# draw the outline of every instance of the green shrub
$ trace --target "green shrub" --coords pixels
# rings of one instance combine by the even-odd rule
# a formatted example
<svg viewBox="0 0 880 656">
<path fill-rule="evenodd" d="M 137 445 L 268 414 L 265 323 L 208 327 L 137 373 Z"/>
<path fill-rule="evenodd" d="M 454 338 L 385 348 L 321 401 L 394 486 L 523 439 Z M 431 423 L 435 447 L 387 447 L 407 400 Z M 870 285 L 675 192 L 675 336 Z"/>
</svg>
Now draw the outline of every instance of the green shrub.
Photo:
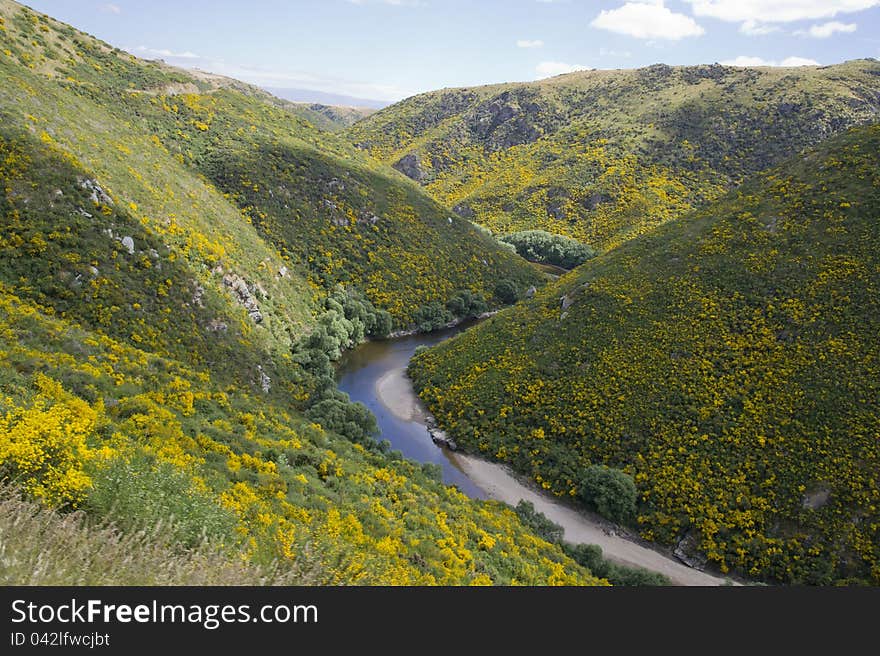
<svg viewBox="0 0 880 656">
<path fill-rule="evenodd" d="M 552 265 L 567 269 L 572 269 L 595 257 L 597 253 L 593 248 L 581 242 L 566 236 L 552 233 L 541 230 L 525 230 L 500 237 L 499 241 L 513 246 L 519 255 L 528 260 Z"/>
<path fill-rule="evenodd" d="M 463 319 L 474 318 L 488 311 L 488 305 L 482 295 L 466 290 L 457 292 L 447 303 L 446 307 L 454 316 Z"/>
<path fill-rule="evenodd" d="M 415 325 L 419 332 L 429 332 L 443 328 L 451 322 L 454 318 L 452 314 L 448 309 L 438 302 L 432 302 L 419 308 L 414 315 Z"/>
<path fill-rule="evenodd" d="M 126 532 L 146 530 L 158 525 L 164 525 L 169 533 L 169 542 L 188 548 L 196 547 L 206 540 L 229 545 L 237 541 L 235 530 L 237 523 L 234 514 L 220 506 L 215 500 L 195 488 L 192 478 L 174 465 L 158 461 L 153 456 L 138 453 L 128 459 L 118 458 L 93 473 L 93 484 L 85 505 L 86 510 L 112 523 Z"/>
<path fill-rule="evenodd" d="M 563 544 L 563 549 L 568 556 L 591 571 L 596 576 L 607 579 L 615 586 L 664 586 L 671 585 L 671 581 L 665 575 L 638 567 L 629 567 L 613 563 L 604 558 L 602 549 L 597 545 L 579 544 L 575 545 Z"/>
<path fill-rule="evenodd" d="M 634 481 L 629 475 L 619 470 L 602 465 L 593 465 L 587 468 L 581 481 L 580 496 L 585 503 L 605 517 L 613 521 L 622 522 L 629 520 L 634 516 L 637 498 L 637 493 Z"/>
<path fill-rule="evenodd" d="M 305 413 L 307 418 L 319 424 L 324 428 L 344 436 L 354 442 L 370 446 L 376 445 L 374 435 L 378 432 L 378 428 L 375 417 L 363 403 L 351 403 L 347 396 L 340 393 L 339 396 L 324 399 L 314 404 Z M 338 398 L 343 395 L 347 398 Z"/>
<path fill-rule="evenodd" d="M 549 542 L 558 543 L 562 541 L 564 533 L 564 529 L 550 520 L 542 513 L 536 511 L 534 506 L 531 502 L 524 500 L 520 500 L 514 510 L 522 522 L 531 529 L 535 534 Z"/>
<path fill-rule="evenodd" d="M 515 282 L 509 279 L 503 279 L 497 284 L 494 292 L 497 299 L 501 302 L 509 305 L 515 303 L 519 300 L 520 294 L 519 288 Z"/>
</svg>

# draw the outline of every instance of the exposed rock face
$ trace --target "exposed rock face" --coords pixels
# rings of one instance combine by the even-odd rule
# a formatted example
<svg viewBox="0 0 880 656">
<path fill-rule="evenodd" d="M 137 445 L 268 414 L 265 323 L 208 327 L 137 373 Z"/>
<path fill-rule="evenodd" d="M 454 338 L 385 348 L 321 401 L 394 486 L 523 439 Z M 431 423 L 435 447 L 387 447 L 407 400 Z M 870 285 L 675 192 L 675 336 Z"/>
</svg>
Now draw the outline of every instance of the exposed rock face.
<svg viewBox="0 0 880 656">
<path fill-rule="evenodd" d="M 707 558 L 698 552 L 698 537 L 692 532 L 687 532 L 678 543 L 673 553 L 678 560 L 692 568 L 700 570 L 704 570 L 708 562 Z"/>
<path fill-rule="evenodd" d="M 456 451 L 458 448 L 455 441 L 437 426 L 435 418 L 429 414 L 426 418 L 425 422 L 430 436 L 433 442 L 439 446 L 447 448 L 452 451 Z"/>
<path fill-rule="evenodd" d="M 96 205 L 113 205 L 113 201 L 105 191 L 101 187 L 96 180 L 87 178 L 80 181 L 80 187 L 90 192 L 90 198 Z"/>
<path fill-rule="evenodd" d="M 515 146 L 534 142 L 555 128 L 560 119 L 554 110 L 541 101 L 539 94 L 529 89 L 519 89 L 510 91 L 506 91 L 474 108 L 466 118 L 467 129 L 482 142 L 489 151 L 503 150 Z"/>
<path fill-rule="evenodd" d="M 235 296 L 240 305 L 244 307 L 253 321 L 258 324 L 263 321 L 263 316 L 260 311 L 259 305 L 247 283 L 238 274 L 228 273 L 223 278 L 223 282 L 225 286 L 229 288 Z"/>
<path fill-rule="evenodd" d="M 393 165 L 394 168 L 415 181 L 420 182 L 425 179 L 425 175 L 421 168 L 421 165 L 417 154 L 411 153 L 406 155 Z"/>
<path fill-rule="evenodd" d="M 812 491 L 804 495 L 802 501 L 802 505 L 804 509 L 818 510 L 827 504 L 831 495 L 830 490 L 823 487 Z"/>
<path fill-rule="evenodd" d="M 613 199 L 609 194 L 601 193 L 594 193 L 582 200 L 581 203 L 585 208 L 591 211 L 595 210 L 601 205 L 612 201 Z"/>
<path fill-rule="evenodd" d="M 271 378 L 266 374 L 261 365 L 258 365 L 258 369 L 260 376 L 260 386 L 263 392 L 267 394 L 271 391 Z"/>
<path fill-rule="evenodd" d="M 470 220 L 475 217 L 475 212 L 467 203 L 463 202 L 456 205 L 452 208 L 452 211 L 461 217 Z"/>
</svg>

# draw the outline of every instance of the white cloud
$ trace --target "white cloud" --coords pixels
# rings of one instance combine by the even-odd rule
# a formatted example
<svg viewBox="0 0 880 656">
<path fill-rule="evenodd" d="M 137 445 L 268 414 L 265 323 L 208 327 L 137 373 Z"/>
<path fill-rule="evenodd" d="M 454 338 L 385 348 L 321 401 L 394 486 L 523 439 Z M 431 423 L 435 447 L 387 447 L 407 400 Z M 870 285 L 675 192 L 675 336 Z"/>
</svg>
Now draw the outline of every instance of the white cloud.
<svg viewBox="0 0 880 656">
<path fill-rule="evenodd" d="M 782 30 L 779 27 L 770 25 L 763 24 L 754 20 L 746 20 L 740 27 L 740 32 L 749 36 L 760 36 L 770 34 Z"/>
<path fill-rule="evenodd" d="M 851 23 L 847 24 L 836 21 L 833 21 L 822 24 L 817 24 L 813 25 L 807 30 L 797 30 L 794 34 L 800 36 L 807 36 L 822 39 L 831 37 L 834 33 L 852 33 L 856 31 L 859 26 L 855 23 Z"/>
<path fill-rule="evenodd" d="M 100 8 L 103 12 L 112 13 L 118 15 L 122 13 L 122 9 L 117 5 L 110 3 L 106 3 L 108 4 L 103 4 Z"/>
<path fill-rule="evenodd" d="M 753 21 L 757 23 L 780 23 L 828 18 L 833 18 L 839 14 L 857 12 L 880 5 L 880 0 L 684 0 L 692 5 L 694 15 L 716 18 L 728 22 L 740 22 Z"/>
<path fill-rule="evenodd" d="M 604 10 L 589 24 L 593 27 L 642 39 L 656 39 L 675 40 L 704 34 L 704 29 L 690 17 L 683 14 L 676 13 L 665 7 L 663 0 L 645 0 L 640 2 L 628 2 L 619 8 L 611 10 Z"/>
<path fill-rule="evenodd" d="M 783 67 L 818 66 L 822 65 L 817 61 L 812 59 L 793 56 L 783 60 L 779 65 Z"/>
<path fill-rule="evenodd" d="M 771 60 L 766 60 L 760 57 L 750 56 L 739 56 L 734 59 L 722 61 L 721 64 L 728 66 L 743 67 L 789 67 L 812 66 L 820 66 L 819 62 L 811 59 L 796 57 L 789 57 L 779 62 Z"/>
<path fill-rule="evenodd" d="M 517 40 L 516 45 L 520 48 L 540 48 L 544 46 L 544 42 L 541 40 Z"/>
<path fill-rule="evenodd" d="M 590 67 L 582 65 L 551 61 L 546 61 L 539 63 L 536 67 L 536 71 L 540 77 L 548 77 L 580 71 L 590 70 Z"/>
</svg>

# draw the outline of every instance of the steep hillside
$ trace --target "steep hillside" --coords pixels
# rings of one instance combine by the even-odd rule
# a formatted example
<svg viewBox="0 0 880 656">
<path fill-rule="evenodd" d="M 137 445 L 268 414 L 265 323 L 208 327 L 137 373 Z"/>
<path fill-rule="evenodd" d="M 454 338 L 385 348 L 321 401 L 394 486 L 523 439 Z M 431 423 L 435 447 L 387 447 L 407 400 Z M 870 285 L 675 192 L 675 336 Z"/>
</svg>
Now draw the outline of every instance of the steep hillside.
<svg viewBox="0 0 880 656">
<path fill-rule="evenodd" d="M 574 237 L 604 251 L 716 197 L 744 179 L 849 126 L 875 120 L 880 112 L 880 61 L 864 60 L 821 68 L 749 69 L 720 66 L 674 67 L 658 65 L 638 70 L 581 72 L 532 83 L 445 90 L 417 96 L 382 110 L 348 131 L 351 141 L 421 183 L 435 198 L 498 233 L 538 228 Z"/>
<path fill-rule="evenodd" d="M 7 0 L 0 0 L 0 482 L 49 507 L 43 535 L 70 536 L 69 560 L 56 544 L 2 557 L 5 583 L 109 581 L 104 571 L 127 543 L 150 562 L 173 555 L 180 578 L 148 576 L 130 561 L 114 581 L 471 584 L 603 583 L 552 545 L 534 536 L 508 508 L 474 501 L 440 484 L 436 470 L 402 460 L 372 438 L 376 423 L 363 406 L 353 405 L 334 389 L 329 358 L 390 319 L 356 291 L 361 288 L 405 327 L 422 304 L 444 301 L 462 289 L 489 297 L 504 279 L 523 285 L 536 278 L 530 267 L 428 198 L 416 185 L 289 112 L 280 101 L 240 83 L 143 62 Z M 22 544 L 29 529 L 13 506 L 1 519 L 8 544 Z M 34 561 L 58 564 L 44 579 L 29 569 Z M 197 577 L 199 563 L 220 567 L 215 577 Z M 90 546 L 107 540 L 105 558 L 89 556 Z M 72 508 L 84 509 L 85 519 L 66 518 Z M 236 567 L 243 557 L 254 566 Z"/>
<path fill-rule="evenodd" d="M 295 103 L 291 102 L 288 108 L 292 112 L 301 116 L 317 127 L 329 131 L 338 132 L 373 114 L 376 110 L 367 108 L 336 106 L 317 103 Z"/>
<path fill-rule="evenodd" d="M 586 467 L 598 463 L 622 469 L 634 478 L 639 496 L 638 522 L 644 537 L 698 551 L 720 567 L 771 580 L 817 583 L 849 581 L 880 583 L 880 284 L 880 176 L 880 126 L 856 129 L 761 175 L 711 205 L 588 262 L 527 301 L 415 359 L 410 369 L 423 400 L 460 445 L 510 464 L 559 496 L 578 496 Z"/>
<path fill-rule="evenodd" d="M 418 307 L 433 301 L 445 301 L 458 289 L 469 289 L 490 299 L 499 280 L 509 278 L 530 285 L 535 274 L 524 263 L 434 202 L 403 176 L 368 159 L 340 140 L 291 114 L 284 103 L 248 86 L 204 74 L 196 76 L 156 63 L 143 62 L 5 0 L 0 67 L 4 128 L 26 130 L 59 152 L 70 155 L 137 221 L 165 231 L 189 251 L 185 256 L 204 286 L 222 290 L 224 275 L 241 277 L 253 295 L 270 297 L 259 328 L 275 334 L 283 331 L 280 325 L 309 323 L 305 309 L 336 282 L 350 283 L 354 271 L 367 294 L 391 312 L 401 327 L 405 327 Z M 306 294 L 298 278 L 306 277 L 317 290 Z"/>
</svg>

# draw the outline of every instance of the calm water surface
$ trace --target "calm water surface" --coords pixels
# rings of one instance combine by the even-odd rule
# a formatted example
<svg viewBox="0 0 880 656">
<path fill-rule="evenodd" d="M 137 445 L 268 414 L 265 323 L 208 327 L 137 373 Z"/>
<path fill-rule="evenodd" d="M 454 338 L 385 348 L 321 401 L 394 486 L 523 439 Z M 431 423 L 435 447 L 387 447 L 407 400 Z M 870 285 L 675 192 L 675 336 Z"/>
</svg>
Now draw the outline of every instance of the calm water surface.
<svg viewBox="0 0 880 656">
<path fill-rule="evenodd" d="M 375 414 L 381 433 L 381 439 L 388 439 L 393 448 L 400 451 L 409 459 L 425 463 L 434 463 L 441 466 L 445 483 L 456 486 L 464 493 L 473 498 L 486 499 L 486 493 L 467 477 L 448 456 L 448 452 L 433 443 L 424 424 L 419 421 L 405 421 L 398 418 L 382 404 L 376 393 L 376 382 L 390 370 L 405 368 L 419 345 L 434 345 L 460 332 L 464 326 L 447 330 L 384 341 L 369 342 L 344 355 L 337 372 L 338 388 L 350 395 L 351 399 L 365 404 Z"/>
</svg>

